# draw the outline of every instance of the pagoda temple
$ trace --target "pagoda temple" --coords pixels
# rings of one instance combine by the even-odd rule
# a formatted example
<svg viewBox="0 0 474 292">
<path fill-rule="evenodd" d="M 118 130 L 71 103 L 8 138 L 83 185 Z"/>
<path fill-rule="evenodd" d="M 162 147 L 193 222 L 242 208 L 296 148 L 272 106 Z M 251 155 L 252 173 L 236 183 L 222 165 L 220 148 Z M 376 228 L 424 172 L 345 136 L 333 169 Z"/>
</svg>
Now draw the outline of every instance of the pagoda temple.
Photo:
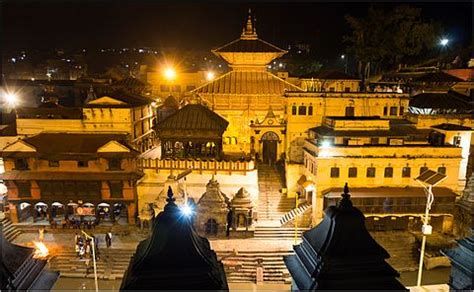
<svg viewBox="0 0 474 292">
<path fill-rule="evenodd" d="M 148 239 L 140 242 L 122 281 L 121 290 L 193 290 L 197 289 L 204 290 L 229 290 L 223 264 L 217 260 L 216 254 L 210 247 L 209 241 L 205 238 L 198 235 L 194 229 L 191 221 L 174 202 L 173 193 L 170 187 L 168 193 L 168 202 L 163 211 L 156 217 L 151 235 Z"/>
<path fill-rule="evenodd" d="M 346 182 L 343 194 L 338 206 L 330 206 L 325 211 L 325 216 L 322 222 L 314 228 L 304 233 L 302 237 L 302 243 L 294 247 L 295 255 L 285 256 L 284 261 L 293 279 L 293 290 L 407 290 L 396 278 L 400 275 L 385 260 L 390 257 L 386 250 L 375 241 L 365 227 L 365 218 L 361 211 L 353 206 L 349 194 L 349 189 Z"/>
<path fill-rule="evenodd" d="M 211 51 L 229 64 L 231 71 L 197 88 L 193 92 L 199 95 L 205 103 L 210 105 L 211 109 L 223 116 L 229 121 L 229 126 L 224 134 L 224 152 L 250 152 L 251 137 L 259 141 L 266 131 L 256 132 L 250 128 L 251 121 L 263 120 L 270 107 L 274 109 L 275 115 L 283 117 L 285 102 L 283 94 L 287 91 L 302 91 L 299 87 L 267 71 L 268 65 L 274 60 L 286 54 L 287 51 L 258 38 L 254 20 L 249 10 L 249 15 L 240 38 Z M 283 134 L 279 133 L 279 140 L 283 140 Z M 285 149 L 281 148 L 278 153 L 283 153 Z M 256 152 L 263 151 L 257 147 Z"/>
</svg>

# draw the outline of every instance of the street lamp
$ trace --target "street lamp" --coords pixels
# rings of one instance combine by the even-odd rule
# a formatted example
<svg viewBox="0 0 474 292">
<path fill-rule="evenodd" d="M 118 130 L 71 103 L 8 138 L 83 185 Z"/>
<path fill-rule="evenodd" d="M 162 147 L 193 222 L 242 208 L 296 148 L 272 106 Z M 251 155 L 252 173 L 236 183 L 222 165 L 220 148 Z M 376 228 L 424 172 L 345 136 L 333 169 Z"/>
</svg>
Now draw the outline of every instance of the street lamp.
<svg viewBox="0 0 474 292">
<path fill-rule="evenodd" d="M 97 272 L 97 268 L 95 252 L 95 238 L 91 236 L 84 231 L 82 231 L 86 238 L 91 239 L 92 250 L 93 262 L 94 272 L 95 284 L 96 292 L 100 291 L 99 290 Z"/>
<path fill-rule="evenodd" d="M 442 38 L 439 43 L 441 46 L 446 47 L 448 45 L 449 41 L 450 40 L 446 38 Z"/>
<path fill-rule="evenodd" d="M 212 71 L 208 71 L 206 75 L 207 82 L 208 81 L 212 81 L 215 77 L 215 73 Z"/>
<path fill-rule="evenodd" d="M 18 102 L 18 98 L 17 94 L 8 92 L 6 92 L 4 96 L 6 102 L 8 106 L 13 107 L 15 107 L 16 106 Z"/>
<path fill-rule="evenodd" d="M 429 223 L 429 213 L 431 206 L 434 201 L 434 196 L 432 190 L 433 187 L 438 184 L 442 181 L 448 177 L 444 174 L 428 169 L 419 175 L 415 180 L 422 185 L 424 189 L 427 196 L 427 200 L 425 209 L 425 213 L 423 218 L 422 234 L 423 234 L 420 254 L 419 267 L 417 279 L 417 287 L 421 287 L 422 272 L 424 255 L 425 251 L 426 241 L 426 236 L 432 234 L 432 227 Z"/>
<path fill-rule="evenodd" d="M 165 69 L 164 74 L 165 77 L 169 83 L 169 94 L 171 97 L 172 93 L 172 83 L 176 78 L 176 72 L 173 68 L 169 67 Z"/>
</svg>

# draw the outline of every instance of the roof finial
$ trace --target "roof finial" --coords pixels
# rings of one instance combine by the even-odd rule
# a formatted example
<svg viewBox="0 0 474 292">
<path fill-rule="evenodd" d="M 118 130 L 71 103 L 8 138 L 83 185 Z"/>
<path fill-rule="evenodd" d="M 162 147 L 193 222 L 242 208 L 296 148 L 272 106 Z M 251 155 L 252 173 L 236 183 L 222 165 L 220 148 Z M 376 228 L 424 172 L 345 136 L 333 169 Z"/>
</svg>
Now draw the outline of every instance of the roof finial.
<svg viewBox="0 0 474 292">
<path fill-rule="evenodd" d="M 248 16 L 248 17 L 246 25 L 243 30 L 243 32 L 241 36 L 242 39 L 255 39 L 257 38 L 256 29 L 252 20 L 252 17 L 251 10 L 249 7 Z"/>
<path fill-rule="evenodd" d="M 175 200 L 176 199 L 172 196 L 174 196 L 171 186 L 169 186 L 167 194 L 168 198 L 166 200 L 169 204 L 173 204 Z"/>
<path fill-rule="evenodd" d="M 349 208 L 353 206 L 351 201 L 350 198 L 348 183 L 346 182 L 344 186 L 343 193 L 342 195 L 341 193 L 342 198 L 339 202 L 339 207 L 341 207 L 345 208 L 349 207 Z"/>
</svg>

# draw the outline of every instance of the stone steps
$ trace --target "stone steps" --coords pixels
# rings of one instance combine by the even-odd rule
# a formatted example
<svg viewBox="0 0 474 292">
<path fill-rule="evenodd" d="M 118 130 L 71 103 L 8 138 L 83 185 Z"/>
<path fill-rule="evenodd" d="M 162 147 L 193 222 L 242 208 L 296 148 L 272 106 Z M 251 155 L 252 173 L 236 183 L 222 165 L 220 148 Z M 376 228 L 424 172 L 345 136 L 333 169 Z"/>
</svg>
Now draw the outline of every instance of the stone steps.
<svg viewBox="0 0 474 292">
<path fill-rule="evenodd" d="M 254 234 L 254 238 L 257 239 L 294 239 L 295 235 L 295 228 L 287 227 L 271 227 L 257 226 L 255 229 Z M 297 234 L 298 238 L 300 238 L 302 233 L 303 232 L 309 229 L 307 228 L 298 228 L 297 230 Z"/>
<path fill-rule="evenodd" d="M 283 215 L 281 219 L 280 220 L 280 224 L 283 225 L 293 220 L 298 216 L 302 214 L 311 207 L 311 205 L 307 203 L 304 203 L 293 209 L 291 211 Z"/>
<path fill-rule="evenodd" d="M 398 271 L 412 271 L 417 270 L 418 266 L 418 262 L 416 250 L 417 246 L 415 238 L 412 234 L 405 232 L 394 232 L 388 231 L 386 232 L 371 232 L 371 234 L 376 241 L 383 247 L 385 248 L 390 255 L 390 258 L 386 261 L 390 264 Z"/>
<path fill-rule="evenodd" d="M 4 218 L 2 220 L 1 218 L 2 230 L 4 237 L 7 241 L 11 242 L 17 237 L 21 234 L 21 230 L 17 229 L 8 218 Z"/>
</svg>

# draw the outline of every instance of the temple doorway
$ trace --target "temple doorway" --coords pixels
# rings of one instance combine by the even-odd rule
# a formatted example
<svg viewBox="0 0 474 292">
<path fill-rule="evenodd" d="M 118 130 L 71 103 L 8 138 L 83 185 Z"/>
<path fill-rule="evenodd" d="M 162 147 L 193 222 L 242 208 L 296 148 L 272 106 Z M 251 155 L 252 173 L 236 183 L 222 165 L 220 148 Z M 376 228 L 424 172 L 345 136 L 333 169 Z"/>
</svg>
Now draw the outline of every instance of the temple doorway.
<svg viewBox="0 0 474 292">
<path fill-rule="evenodd" d="M 263 162 L 266 164 L 272 165 L 276 162 L 277 158 L 277 144 L 279 140 L 278 136 L 276 133 L 272 132 L 267 132 L 262 136 L 263 150 Z"/>
<path fill-rule="evenodd" d="M 210 220 L 209 218 L 205 224 L 205 229 L 206 235 L 216 236 L 218 231 L 218 225 L 216 221 L 216 220 L 211 218 Z"/>
</svg>

